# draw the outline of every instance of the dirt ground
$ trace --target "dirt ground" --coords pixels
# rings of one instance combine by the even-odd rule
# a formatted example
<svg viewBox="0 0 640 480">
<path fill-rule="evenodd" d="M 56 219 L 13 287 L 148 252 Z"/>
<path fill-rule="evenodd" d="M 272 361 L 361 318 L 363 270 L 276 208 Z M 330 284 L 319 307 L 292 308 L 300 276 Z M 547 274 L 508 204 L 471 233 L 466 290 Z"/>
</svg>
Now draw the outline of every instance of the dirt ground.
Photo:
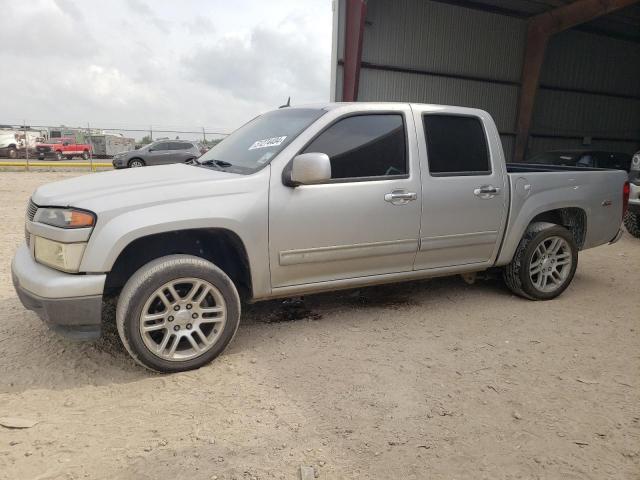
<svg viewBox="0 0 640 480">
<path fill-rule="evenodd" d="M 29 195 L 38 185 L 78 173 L 0 172 L 0 217 L 4 222 L 0 245 L 0 417 L 18 417 L 39 422 L 31 428 L 19 430 L 0 427 L 0 479 L 298 479 L 301 466 L 313 467 L 319 479 L 640 479 L 640 329 L 638 298 L 640 279 L 640 241 L 627 235 L 617 244 L 583 252 L 574 282 L 560 298 L 549 302 L 530 302 L 511 295 L 499 281 L 484 281 L 469 286 L 457 277 L 308 297 L 305 311 L 292 321 L 278 301 L 246 307 L 240 330 L 225 354 L 204 369 L 176 375 L 153 375 L 132 362 L 113 334 L 94 344 L 71 343 L 47 330 L 33 313 L 24 310 L 12 289 L 9 260 L 23 237 L 23 214 Z"/>
</svg>

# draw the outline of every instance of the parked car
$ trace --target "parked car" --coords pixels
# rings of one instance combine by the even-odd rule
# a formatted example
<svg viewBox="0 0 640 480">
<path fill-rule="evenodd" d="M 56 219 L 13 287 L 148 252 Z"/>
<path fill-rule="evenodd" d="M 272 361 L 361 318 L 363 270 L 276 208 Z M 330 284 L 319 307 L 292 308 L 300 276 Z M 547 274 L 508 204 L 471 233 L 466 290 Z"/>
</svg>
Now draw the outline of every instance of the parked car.
<svg viewBox="0 0 640 480">
<path fill-rule="evenodd" d="M 633 156 L 631 168 L 629 175 L 630 187 L 630 191 L 629 208 L 624 220 L 625 226 L 630 234 L 637 238 L 640 238 L 640 151 Z"/>
<path fill-rule="evenodd" d="M 303 108 L 282 108 L 254 118 L 192 164 L 167 165 L 148 170 L 111 171 L 40 186 L 33 194 L 26 213 L 26 243 L 18 249 L 12 263 L 13 283 L 24 306 L 38 313 L 53 329 L 74 338 L 95 339 L 101 334 L 103 301 L 117 298 L 116 325 L 122 342 L 135 361 L 155 371 L 172 372 L 198 368 L 219 355 L 231 341 L 239 325 L 242 299 L 249 302 L 453 274 L 468 275 L 499 266 L 511 291 L 530 300 L 549 300 L 561 294 L 569 285 L 577 268 L 578 251 L 617 241 L 629 193 L 626 172 L 555 166 L 505 164 L 498 131 L 489 113 L 471 108 L 389 103 L 352 103 Z"/>
<path fill-rule="evenodd" d="M 63 137 L 64 138 L 51 139 L 47 142 L 38 143 L 36 146 L 36 152 L 38 159 L 43 160 L 46 158 L 52 158 L 59 161 L 66 159 L 70 160 L 76 157 L 81 157 L 85 160 L 89 159 L 92 146 L 86 143 L 78 143 L 75 138 Z"/>
<path fill-rule="evenodd" d="M 182 140 L 159 140 L 143 147 L 137 150 L 133 150 L 117 154 L 113 157 L 113 165 L 115 169 L 124 168 L 131 168 L 147 166 L 189 162 L 201 156 L 205 151 L 199 142 Z"/>
<path fill-rule="evenodd" d="M 554 151 L 539 153 L 527 159 L 527 163 L 554 165 L 574 166 L 596 168 L 619 169 L 629 172 L 631 163 L 632 155 L 626 153 L 591 150 L 569 150 L 565 151 Z"/>
</svg>

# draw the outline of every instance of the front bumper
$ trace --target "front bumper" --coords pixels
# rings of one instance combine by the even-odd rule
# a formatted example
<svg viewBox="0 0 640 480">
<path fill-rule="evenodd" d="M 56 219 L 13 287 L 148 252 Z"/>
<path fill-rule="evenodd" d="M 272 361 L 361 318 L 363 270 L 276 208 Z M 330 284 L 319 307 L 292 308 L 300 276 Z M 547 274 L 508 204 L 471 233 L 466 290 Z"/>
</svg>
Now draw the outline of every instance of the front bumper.
<svg viewBox="0 0 640 480">
<path fill-rule="evenodd" d="M 118 169 L 121 168 L 126 168 L 127 166 L 127 164 L 126 159 L 122 158 L 114 158 L 112 162 L 114 168 Z"/>
<path fill-rule="evenodd" d="M 24 307 L 35 312 L 51 329 L 69 338 L 79 340 L 92 340 L 98 338 L 101 333 L 102 296 L 106 274 L 70 274 L 61 272 L 39 264 L 32 257 L 27 246 L 23 245 L 18 249 L 12 263 L 12 277 L 15 289 Z"/>
</svg>

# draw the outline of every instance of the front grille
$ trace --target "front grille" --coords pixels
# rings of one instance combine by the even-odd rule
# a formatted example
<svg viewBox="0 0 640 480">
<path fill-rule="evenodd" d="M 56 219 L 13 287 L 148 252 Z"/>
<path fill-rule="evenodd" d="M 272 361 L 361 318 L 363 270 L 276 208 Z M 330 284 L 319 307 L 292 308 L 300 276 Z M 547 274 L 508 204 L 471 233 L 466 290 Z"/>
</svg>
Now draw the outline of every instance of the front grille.
<svg viewBox="0 0 640 480">
<path fill-rule="evenodd" d="M 34 218 L 37 211 L 38 207 L 32 200 L 30 200 L 26 211 L 26 217 L 29 221 L 33 221 Z"/>
</svg>

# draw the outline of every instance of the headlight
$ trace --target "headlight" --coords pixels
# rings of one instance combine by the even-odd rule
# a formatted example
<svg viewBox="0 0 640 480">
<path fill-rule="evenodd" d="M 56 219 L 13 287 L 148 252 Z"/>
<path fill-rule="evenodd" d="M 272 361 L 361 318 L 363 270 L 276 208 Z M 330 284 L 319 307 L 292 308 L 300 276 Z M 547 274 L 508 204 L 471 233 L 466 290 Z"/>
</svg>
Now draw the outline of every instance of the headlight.
<svg viewBox="0 0 640 480">
<path fill-rule="evenodd" d="M 50 208 L 38 208 L 33 221 L 61 228 L 82 228 L 93 227 L 95 224 L 95 216 L 93 213 L 81 210 L 72 209 Z"/>
<path fill-rule="evenodd" d="M 78 272 L 82 258 L 87 243 L 72 243 L 66 244 L 35 236 L 34 252 L 35 258 L 38 262 L 53 268 L 67 272 L 72 273 Z"/>
</svg>

